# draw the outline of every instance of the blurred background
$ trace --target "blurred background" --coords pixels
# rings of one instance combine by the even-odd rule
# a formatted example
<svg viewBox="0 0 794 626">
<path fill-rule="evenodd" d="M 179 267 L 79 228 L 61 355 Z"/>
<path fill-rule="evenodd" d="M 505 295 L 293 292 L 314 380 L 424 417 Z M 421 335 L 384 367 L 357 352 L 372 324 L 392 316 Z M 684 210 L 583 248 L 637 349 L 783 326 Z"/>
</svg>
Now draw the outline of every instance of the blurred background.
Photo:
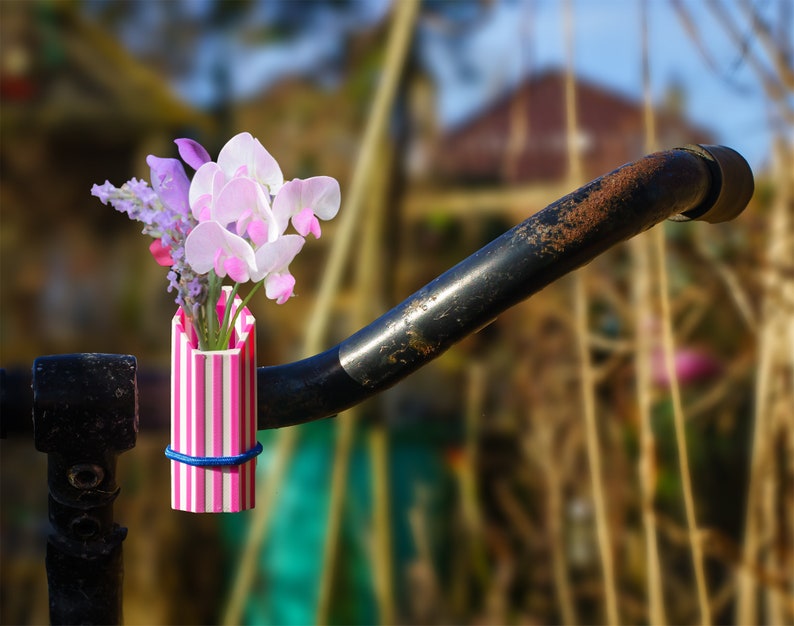
<svg viewBox="0 0 794 626">
<path fill-rule="evenodd" d="M 116 520 L 130 529 L 125 545 L 124 615 L 127 624 L 220 623 L 705 623 L 794 623 L 794 160 L 794 4 L 789 0 L 612 0 L 346 1 L 98 0 L 2 1 L 0 13 L 0 361 L 8 382 L 0 447 L 0 620 L 7 625 L 48 621 L 44 554 L 47 532 L 46 456 L 34 450 L 27 401 L 32 361 L 42 355 L 78 352 L 132 353 L 138 360 L 141 426 L 137 447 L 120 457 Z M 89 195 L 92 184 L 148 176 L 145 155 L 176 156 L 174 137 L 193 137 L 216 155 L 229 136 L 251 131 L 280 163 L 286 178 L 331 175 L 342 184 L 342 212 L 292 265 L 298 295 L 282 307 L 256 297 L 259 365 L 285 363 L 335 344 L 504 231 L 582 184 L 646 153 L 692 143 L 723 143 L 745 155 L 756 175 L 756 193 L 747 211 L 730 224 L 668 223 L 623 244 L 515 308 L 385 394 L 336 419 L 259 434 L 266 449 L 258 464 L 259 507 L 237 515 L 191 515 L 169 508 L 168 387 L 170 321 L 175 309 L 163 269 L 153 262 L 138 226 Z M 340 273 L 328 263 L 345 218 L 360 206 Z M 332 303 L 317 299 L 323 284 L 332 286 Z"/>
</svg>

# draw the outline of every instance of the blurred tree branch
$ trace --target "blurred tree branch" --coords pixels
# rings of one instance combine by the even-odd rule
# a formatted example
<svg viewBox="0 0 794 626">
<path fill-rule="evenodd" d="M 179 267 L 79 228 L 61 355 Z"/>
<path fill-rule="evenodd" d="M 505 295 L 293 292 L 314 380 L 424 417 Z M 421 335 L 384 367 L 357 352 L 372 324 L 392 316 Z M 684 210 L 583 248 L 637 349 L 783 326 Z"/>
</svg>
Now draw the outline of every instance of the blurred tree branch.
<svg viewBox="0 0 794 626">
<path fill-rule="evenodd" d="M 759 39 L 770 59 L 763 59 L 751 49 L 741 32 L 740 26 L 728 11 L 725 5 L 717 0 L 708 0 L 707 6 L 725 33 L 739 50 L 757 77 L 768 98 L 774 103 L 781 120 L 790 125 L 794 125 L 794 108 L 788 99 L 794 86 L 794 69 L 786 54 L 787 45 L 786 41 L 776 41 L 769 27 L 760 15 L 750 4 L 748 0 L 739 0 L 752 25 L 751 33 Z M 691 14 L 682 0 L 669 0 L 685 30 L 711 70 L 717 75 L 721 75 L 718 64 L 709 51 L 702 29 L 698 28 Z M 722 75 L 721 78 L 741 91 L 747 91 L 730 77 Z"/>
</svg>

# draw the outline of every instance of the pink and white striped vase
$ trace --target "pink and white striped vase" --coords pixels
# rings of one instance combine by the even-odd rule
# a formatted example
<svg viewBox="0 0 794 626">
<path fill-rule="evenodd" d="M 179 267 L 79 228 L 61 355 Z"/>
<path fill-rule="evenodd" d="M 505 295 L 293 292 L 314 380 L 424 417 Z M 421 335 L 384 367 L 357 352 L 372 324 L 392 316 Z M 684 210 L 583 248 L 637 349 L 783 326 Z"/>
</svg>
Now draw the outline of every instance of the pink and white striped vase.
<svg viewBox="0 0 794 626">
<path fill-rule="evenodd" d="M 256 457 L 262 448 L 256 439 L 257 396 L 255 319 L 245 307 L 235 323 L 228 349 L 219 351 L 202 351 L 198 349 L 197 335 L 181 306 L 172 320 L 171 423 L 171 443 L 165 454 L 171 461 L 171 503 L 173 509 L 192 512 L 237 512 L 253 508 L 255 504 L 255 479 Z M 224 314 L 231 288 L 224 287 L 217 309 L 220 317 Z M 241 305 L 240 297 L 234 297 L 232 315 Z"/>
</svg>

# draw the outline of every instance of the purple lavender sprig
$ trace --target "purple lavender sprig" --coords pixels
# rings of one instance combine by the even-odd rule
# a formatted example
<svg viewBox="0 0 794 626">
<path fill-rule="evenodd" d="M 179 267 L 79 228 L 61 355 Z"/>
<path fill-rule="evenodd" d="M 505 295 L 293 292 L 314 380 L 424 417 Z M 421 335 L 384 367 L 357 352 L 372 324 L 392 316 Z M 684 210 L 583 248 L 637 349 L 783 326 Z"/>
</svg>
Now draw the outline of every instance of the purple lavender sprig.
<svg viewBox="0 0 794 626">
<path fill-rule="evenodd" d="M 94 185 L 91 190 L 92 194 L 105 204 L 109 204 L 132 219 L 143 224 L 142 233 L 155 239 L 149 249 L 159 264 L 170 267 L 168 292 L 176 292 L 175 302 L 194 317 L 207 300 L 207 276 L 198 276 L 186 261 L 184 244 L 186 236 L 197 223 L 190 210 L 188 202 L 189 181 L 180 162 L 175 159 L 166 159 L 150 156 L 147 160 L 152 172 L 152 187 L 145 181 L 133 178 L 118 188 L 108 181 L 101 185 Z"/>
</svg>

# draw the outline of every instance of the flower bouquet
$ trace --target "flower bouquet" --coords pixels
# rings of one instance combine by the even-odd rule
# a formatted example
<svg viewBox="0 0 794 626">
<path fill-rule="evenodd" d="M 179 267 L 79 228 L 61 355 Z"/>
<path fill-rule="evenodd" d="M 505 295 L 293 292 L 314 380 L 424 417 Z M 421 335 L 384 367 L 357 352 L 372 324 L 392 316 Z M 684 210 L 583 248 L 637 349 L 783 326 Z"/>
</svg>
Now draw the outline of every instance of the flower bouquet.
<svg viewBox="0 0 794 626">
<path fill-rule="evenodd" d="M 153 239 L 149 248 L 158 264 L 170 267 L 168 292 L 175 292 L 178 309 L 172 323 L 171 443 L 165 451 L 172 464 L 172 508 L 195 512 L 232 512 L 253 508 L 256 455 L 262 450 L 255 437 L 257 397 L 255 322 L 246 305 L 262 286 L 266 297 L 282 305 L 292 297 L 296 282 L 288 267 L 302 248 L 308 235 L 321 236 L 320 220 L 332 219 L 339 210 L 341 195 L 337 180 L 324 176 L 285 181 L 278 163 L 252 135 L 242 132 L 227 142 L 214 162 L 202 146 L 189 138 L 175 140 L 182 160 L 195 171 L 191 181 L 179 159 L 148 156 L 152 184 L 133 178 L 118 188 L 107 182 L 93 187 L 91 194 L 144 225 L 142 232 Z M 241 284 L 254 283 L 243 298 L 239 292 Z M 227 277 L 233 284 L 223 285 Z"/>
</svg>

